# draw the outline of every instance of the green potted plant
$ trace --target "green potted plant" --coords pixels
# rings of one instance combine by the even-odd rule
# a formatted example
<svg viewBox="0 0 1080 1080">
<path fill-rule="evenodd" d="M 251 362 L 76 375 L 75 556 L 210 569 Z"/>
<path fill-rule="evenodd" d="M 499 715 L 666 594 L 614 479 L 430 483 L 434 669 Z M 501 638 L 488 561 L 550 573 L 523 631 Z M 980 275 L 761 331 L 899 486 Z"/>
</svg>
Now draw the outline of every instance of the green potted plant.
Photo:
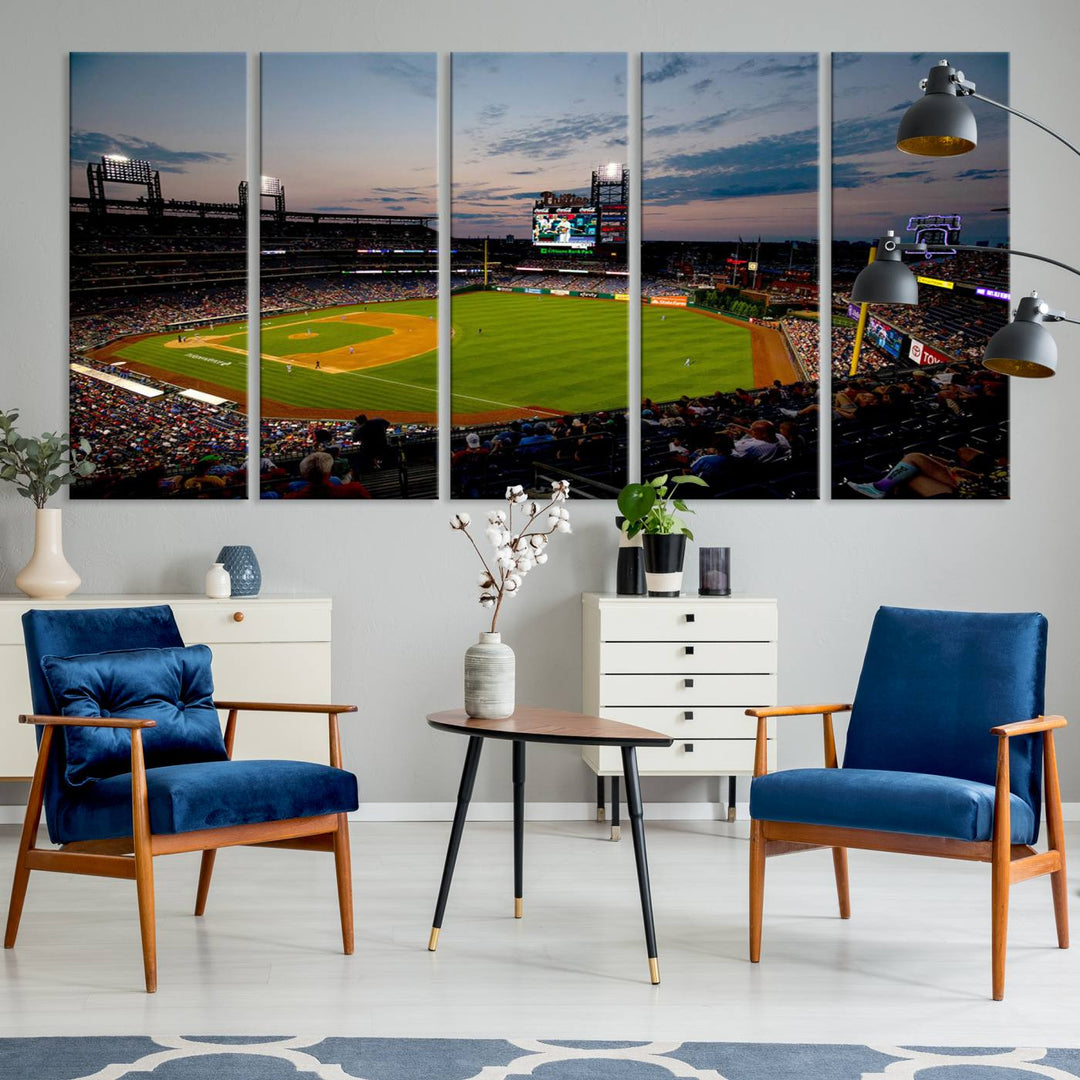
<svg viewBox="0 0 1080 1080">
<path fill-rule="evenodd" d="M 84 438 L 73 446 L 68 436 L 51 433 L 28 437 L 20 435 L 15 426 L 19 416 L 18 410 L 0 411 L 0 480 L 14 484 L 20 495 L 33 502 L 36 508 L 34 553 L 30 561 L 16 577 L 15 585 L 28 596 L 41 599 L 65 598 L 79 587 L 81 579 L 64 557 L 62 545 L 61 509 L 46 508 L 47 500 L 63 487 L 92 472 L 95 466 L 89 459 L 90 445 Z"/>
<path fill-rule="evenodd" d="M 679 513 L 693 513 L 684 501 L 673 492 L 669 500 L 669 490 L 685 484 L 707 487 L 705 481 L 694 475 L 669 476 L 665 474 L 643 484 L 628 484 L 618 495 L 618 507 L 625 520 L 623 528 L 630 539 L 642 533 L 647 591 L 650 596 L 679 596 L 681 589 L 686 540 L 693 540 L 693 534 Z"/>
</svg>

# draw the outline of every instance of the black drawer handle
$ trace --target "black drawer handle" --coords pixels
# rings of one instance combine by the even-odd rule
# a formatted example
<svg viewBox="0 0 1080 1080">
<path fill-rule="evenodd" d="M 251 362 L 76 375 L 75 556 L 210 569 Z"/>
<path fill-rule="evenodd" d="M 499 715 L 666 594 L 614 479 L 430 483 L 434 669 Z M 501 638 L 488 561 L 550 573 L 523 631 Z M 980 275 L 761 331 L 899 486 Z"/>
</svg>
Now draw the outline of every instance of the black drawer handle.
<svg viewBox="0 0 1080 1080">
<path fill-rule="evenodd" d="M 688 721 L 692 721 L 694 718 L 694 711 L 688 710 L 684 712 L 684 720 Z"/>
<path fill-rule="evenodd" d="M 685 678 L 684 681 L 684 688 L 694 688 L 694 678 Z"/>
<path fill-rule="evenodd" d="M 691 645 L 684 646 L 684 651 L 685 655 L 695 655 L 695 646 Z"/>
<path fill-rule="evenodd" d="M 684 746 L 684 752 L 688 753 L 692 753 L 694 750 L 694 743 L 685 743 Z"/>
<path fill-rule="evenodd" d="M 695 623 L 695 613 L 688 613 L 684 616 L 687 623 Z"/>
</svg>

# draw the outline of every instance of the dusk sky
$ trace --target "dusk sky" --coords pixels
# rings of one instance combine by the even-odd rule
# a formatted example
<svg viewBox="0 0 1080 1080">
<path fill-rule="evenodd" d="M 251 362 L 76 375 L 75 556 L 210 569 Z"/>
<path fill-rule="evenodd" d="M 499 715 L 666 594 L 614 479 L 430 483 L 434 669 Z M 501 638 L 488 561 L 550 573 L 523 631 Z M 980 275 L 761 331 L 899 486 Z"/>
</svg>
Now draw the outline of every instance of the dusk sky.
<svg viewBox="0 0 1080 1080">
<path fill-rule="evenodd" d="M 110 153 L 149 161 L 159 170 L 165 199 L 236 202 L 239 182 L 246 177 L 246 57 L 241 53 L 72 53 L 70 60 L 71 113 L 71 195 L 87 196 L 86 164 Z M 146 193 L 131 185 L 108 185 L 109 197 L 134 198 Z"/>
<path fill-rule="evenodd" d="M 896 128 L 907 106 L 922 94 L 917 84 L 942 57 L 939 53 L 842 53 L 833 55 L 833 235 L 838 239 L 871 239 L 891 227 L 902 233 L 910 215 L 960 213 L 964 219 L 961 242 L 1008 241 L 1008 212 L 993 212 L 1009 204 L 1007 114 L 977 101 L 968 101 L 978 122 L 978 145 L 972 152 L 950 158 L 918 158 L 901 153 L 895 146 Z M 946 58 L 976 84 L 978 92 L 1008 103 L 1008 53 L 949 53 Z"/>
<path fill-rule="evenodd" d="M 288 209 L 366 213 L 436 214 L 437 202 L 436 55 L 431 53 L 268 53 L 261 60 L 262 114 L 262 172 L 284 181 Z"/>
<path fill-rule="evenodd" d="M 651 53 L 643 56 L 643 185 L 643 239 L 716 241 L 757 238 L 775 240 L 816 238 L 817 229 L 818 155 L 818 71 L 816 54 L 782 53 Z"/>
<path fill-rule="evenodd" d="M 452 58 L 453 110 L 453 206 L 455 236 L 531 236 L 531 206 L 541 190 L 588 194 L 593 170 L 601 163 L 626 161 L 627 130 L 627 56 L 623 53 L 455 53 Z"/>
</svg>

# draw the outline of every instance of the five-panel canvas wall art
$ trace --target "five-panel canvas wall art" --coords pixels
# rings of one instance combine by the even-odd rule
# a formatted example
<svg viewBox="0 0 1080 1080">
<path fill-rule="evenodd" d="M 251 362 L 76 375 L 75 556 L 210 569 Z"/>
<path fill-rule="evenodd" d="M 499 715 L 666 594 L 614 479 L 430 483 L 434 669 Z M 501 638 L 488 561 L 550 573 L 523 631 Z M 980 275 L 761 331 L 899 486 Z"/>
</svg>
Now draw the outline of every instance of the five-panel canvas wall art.
<svg viewBox="0 0 1080 1080">
<path fill-rule="evenodd" d="M 473 499 L 567 478 L 578 497 L 611 499 L 628 479 L 629 446 L 639 443 L 643 477 L 690 471 L 706 481 L 698 498 L 781 499 L 1008 498 L 1008 382 L 978 365 L 983 345 L 1008 318 L 1008 127 L 994 115 L 980 121 L 979 147 L 960 158 L 910 158 L 894 147 L 896 124 L 935 58 L 932 54 L 646 53 L 640 59 L 640 115 L 630 113 L 630 57 L 619 53 L 461 53 L 450 61 L 450 177 L 439 177 L 439 93 L 435 53 L 264 53 L 259 62 L 261 144 L 258 191 L 249 181 L 245 54 L 73 54 L 71 58 L 70 428 L 90 441 L 97 471 L 74 486 L 75 498 L 184 499 L 245 498 L 253 469 L 263 500 L 437 498 L 440 445 L 449 446 L 449 495 Z M 918 304 L 868 307 L 851 301 L 852 282 L 888 229 L 931 250 L 907 260 L 918 281 Z M 983 53 L 954 58 L 997 100 L 1008 100 L 1008 54 Z M 450 379 L 439 385 L 439 255 L 449 264 Z M 821 169 L 820 64 L 831 65 L 832 163 Z M 820 211 L 831 175 L 831 281 L 821 297 Z M 632 324 L 640 327 L 641 402 L 629 401 Z M 640 126 L 641 176 L 629 167 L 631 129 Z M 826 493 L 819 490 L 819 446 L 832 446 Z M 451 431 L 439 443 L 439 403 L 447 400 Z M 439 220 L 439 184 L 450 187 L 450 217 Z M 828 398 L 819 393 L 825 348 Z M 257 381 L 248 361 L 258 341 Z"/>
</svg>

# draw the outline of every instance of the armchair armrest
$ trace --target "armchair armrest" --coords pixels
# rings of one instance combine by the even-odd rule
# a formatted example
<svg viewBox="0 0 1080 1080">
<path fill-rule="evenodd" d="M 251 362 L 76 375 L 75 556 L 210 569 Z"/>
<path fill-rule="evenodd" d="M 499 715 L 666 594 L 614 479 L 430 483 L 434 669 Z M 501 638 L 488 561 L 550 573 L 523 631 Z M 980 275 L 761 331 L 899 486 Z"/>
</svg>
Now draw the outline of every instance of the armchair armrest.
<svg viewBox="0 0 1080 1080">
<path fill-rule="evenodd" d="M 821 715 L 823 724 L 824 752 L 826 768 L 836 768 L 838 763 L 832 721 L 833 713 L 850 711 L 852 705 L 844 703 L 792 706 L 780 706 L 756 708 L 747 708 L 744 714 L 758 718 L 757 726 L 753 777 L 764 776 L 767 772 L 767 724 L 769 718 L 780 716 L 809 715 Z"/>
<path fill-rule="evenodd" d="M 339 725 L 338 720 L 339 714 L 357 712 L 357 705 L 281 703 L 223 701 L 215 700 L 214 705 L 217 709 L 228 710 L 224 739 L 227 755 L 232 759 L 237 717 L 240 711 L 256 711 L 299 714 L 320 714 L 329 718 L 329 752 L 330 764 L 337 768 L 342 768 L 342 758 Z"/>
<path fill-rule="evenodd" d="M 745 710 L 745 715 L 761 718 L 781 716 L 808 715 L 822 715 L 850 711 L 852 707 L 851 704 L 844 704 L 818 704 L 791 706 L 780 706 L 757 708 L 749 708 Z"/>
<path fill-rule="evenodd" d="M 232 711 L 250 711 L 277 712 L 301 714 L 319 714 L 324 715 L 356 712 L 358 707 L 354 705 L 255 702 L 225 701 L 215 700 L 214 705 L 216 709 Z"/>
<path fill-rule="evenodd" d="M 84 726 L 104 728 L 120 728 L 134 730 L 155 727 L 156 721 L 149 719 L 109 717 L 81 717 L 30 715 L 19 715 L 19 723 L 50 727 L 57 726 Z"/>
<path fill-rule="evenodd" d="M 1051 715 L 996 726 L 990 729 L 990 734 L 999 738 L 1006 738 L 1040 732 L 1046 732 L 1067 726 L 1068 722 L 1063 716 Z"/>
</svg>

